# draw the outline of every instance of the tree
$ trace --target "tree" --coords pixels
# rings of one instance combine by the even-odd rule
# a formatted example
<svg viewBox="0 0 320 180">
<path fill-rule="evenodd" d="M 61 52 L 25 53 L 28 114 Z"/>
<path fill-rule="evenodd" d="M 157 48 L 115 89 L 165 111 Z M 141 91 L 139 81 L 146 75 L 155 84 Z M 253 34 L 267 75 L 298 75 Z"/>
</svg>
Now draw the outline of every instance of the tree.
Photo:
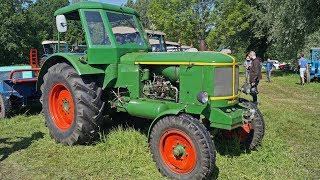
<svg viewBox="0 0 320 180">
<path fill-rule="evenodd" d="M 249 27 L 251 23 L 251 18 L 250 14 L 251 8 L 246 2 L 245 0 L 216 0 L 215 3 L 215 8 L 213 11 L 212 15 L 214 23 L 212 28 L 207 38 L 208 47 L 212 50 L 220 50 L 224 48 L 228 48 L 232 49 L 233 54 L 240 57 L 246 52 L 251 40 L 252 34 L 250 31 Z"/>
<path fill-rule="evenodd" d="M 29 28 L 28 30 L 29 25 L 26 17 L 26 10 L 31 2 L 26 0 L 2 0 L 0 4 L 0 55 L 1 59 L 0 64 L 3 65 L 9 65 L 17 63 L 23 63 L 23 60 L 26 60 L 27 50 L 29 46 L 28 41 L 28 34 Z"/>
<path fill-rule="evenodd" d="M 63 7 L 69 5 L 69 4 L 68 0 L 38 0 L 28 8 L 28 18 L 30 23 L 31 29 L 30 36 L 30 40 L 29 44 L 33 47 L 38 49 L 42 49 L 41 46 L 41 42 L 45 40 L 52 40 L 56 39 L 57 32 L 54 14 L 54 12 L 58 9 Z"/>
<path fill-rule="evenodd" d="M 192 44 L 199 48 L 200 41 L 203 41 L 207 36 L 210 30 L 213 26 L 212 15 L 212 11 L 214 7 L 214 0 L 151 0 L 150 2 L 148 14 L 149 19 L 156 29 L 164 31 L 167 35 L 167 39 L 174 41 L 178 41 L 180 38 L 182 43 Z"/>
<path fill-rule="evenodd" d="M 249 2 L 253 8 L 254 25 L 252 30 L 255 37 L 261 37 L 266 36 L 267 38 L 268 47 L 267 54 L 274 58 L 278 58 L 282 60 L 295 59 L 297 54 L 304 47 L 306 39 L 319 30 L 320 20 L 320 13 L 318 9 L 320 5 L 320 1 L 314 0 L 307 1 L 293 0 L 286 0 L 282 1 L 272 0 L 267 1 L 265 0 L 253 0 Z"/>
<path fill-rule="evenodd" d="M 139 13 L 141 22 L 144 27 L 149 29 L 151 25 L 149 20 L 147 16 L 147 14 L 149 10 L 147 7 L 149 6 L 150 2 L 150 0 L 136 0 L 135 2 L 132 0 L 128 0 L 126 4 L 124 4 L 124 6 L 129 7 L 134 9 Z"/>
</svg>

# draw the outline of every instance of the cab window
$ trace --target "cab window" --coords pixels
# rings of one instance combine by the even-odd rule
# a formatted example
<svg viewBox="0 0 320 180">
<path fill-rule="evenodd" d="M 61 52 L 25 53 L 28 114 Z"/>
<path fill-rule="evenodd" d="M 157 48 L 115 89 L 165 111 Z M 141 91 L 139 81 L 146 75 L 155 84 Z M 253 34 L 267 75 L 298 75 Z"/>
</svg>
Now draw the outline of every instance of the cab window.
<svg viewBox="0 0 320 180">
<path fill-rule="evenodd" d="M 112 30 L 115 36 L 116 40 L 119 45 L 124 45 L 128 44 L 144 46 L 144 43 L 139 32 L 138 27 L 132 15 L 119 14 L 108 12 L 107 11 L 107 16 L 111 25 Z"/>
<path fill-rule="evenodd" d="M 88 11 L 86 13 L 85 11 L 85 16 L 89 32 L 90 39 L 90 43 L 93 45 L 111 45 L 111 43 L 105 27 L 105 25 L 103 22 L 100 12 Z"/>
</svg>

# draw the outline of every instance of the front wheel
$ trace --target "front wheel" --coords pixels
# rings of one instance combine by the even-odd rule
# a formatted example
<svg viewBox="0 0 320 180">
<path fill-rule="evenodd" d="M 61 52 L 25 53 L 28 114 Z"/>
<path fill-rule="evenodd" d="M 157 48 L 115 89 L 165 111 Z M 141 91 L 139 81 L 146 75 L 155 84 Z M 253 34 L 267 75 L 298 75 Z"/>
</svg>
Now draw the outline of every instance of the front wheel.
<svg viewBox="0 0 320 180">
<path fill-rule="evenodd" d="M 49 68 L 43 79 L 44 83 L 41 87 L 42 94 L 41 101 L 46 121 L 46 124 L 49 129 L 50 134 L 57 142 L 68 145 L 83 144 L 90 143 L 97 135 L 102 117 L 101 113 L 103 105 L 101 98 L 102 91 L 91 78 L 85 77 L 80 77 L 76 72 L 73 67 L 65 63 L 60 63 Z"/>
<path fill-rule="evenodd" d="M 152 129 L 150 136 L 149 145 L 155 161 L 160 172 L 165 176 L 176 179 L 205 179 L 212 174 L 215 163 L 215 146 L 209 133 L 205 127 L 196 119 L 191 116 L 184 114 L 177 116 L 167 116 L 159 120 Z"/>
<path fill-rule="evenodd" d="M 259 110 L 257 106 L 253 103 L 248 101 L 241 102 L 251 109 L 254 110 L 254 114 L 253 118 L 250 122 L 244 123 L 242 127 L 232 130 L 232 134 L 237 138 L 238 138 L 242 146 L 246 149 L 252 150 L 258 147 L 261 143 L 265 133 L 265 124 L 262 113 Z"/>
</svg>

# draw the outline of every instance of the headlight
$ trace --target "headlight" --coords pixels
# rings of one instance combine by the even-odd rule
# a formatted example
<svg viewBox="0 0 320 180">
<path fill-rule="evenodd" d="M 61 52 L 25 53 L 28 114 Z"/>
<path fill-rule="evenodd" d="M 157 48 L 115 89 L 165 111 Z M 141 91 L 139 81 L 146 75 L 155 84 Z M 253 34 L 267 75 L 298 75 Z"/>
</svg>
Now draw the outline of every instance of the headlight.
<svg viewBox="0 0 320 180">
<path fill-rule="evenodd" d="M 200 103 L 205 104 L 207 101 L 208 103 L 209 97 L 207 92 L 200 92 L 199 94 L 198 92 L 197 99 Z"/>
</svg>

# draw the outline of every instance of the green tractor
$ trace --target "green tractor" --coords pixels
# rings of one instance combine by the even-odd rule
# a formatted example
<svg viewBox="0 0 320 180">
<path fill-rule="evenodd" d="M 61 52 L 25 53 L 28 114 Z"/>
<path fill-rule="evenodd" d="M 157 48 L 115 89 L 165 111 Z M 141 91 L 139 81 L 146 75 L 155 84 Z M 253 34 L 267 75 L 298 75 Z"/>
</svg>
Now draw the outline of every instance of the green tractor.
<svg viewBox="0 0 320 180">
<path fill-rule="evenodd" d="M 238 138 L 242 146 L 248 149 L 254 149 L 261 143 L 264 133 L 265 127 L 262 115 L 256 106 L 248 101 L 239 99 L 239 69 L 235 59 L 231 56 L 215 52 L 186 52 L 162 53 L 152 52 L 146 35 L 139 20 L 139 16 L 137 12 L 129 8 L 95 2 L 82 2 L 59 9 L 55 13 L 59 42 L 61 34 L 67 32 L 67 19 L 81 22 L 85 36 L 87 48 L 86 53 L 56 53 L 50 56 L 43 65 L 40 72 L 37 86 L 42 92 L 41 100 L 46 121 L 51 136 L 59 143 L 69 145 L 86 144 L 91 142 L 96 138 L 105 117 L 112 113 L 123 112 L 135 117 L 150 119 L 151 123 L 148 134 L 148 139 L 151 152 L 159 170 L 162 174 L 170 178 L 181 179 L 208 179 L 213 172 L 215 165 L 216 151 L 212 136 L 209 132 L 223 132 L 227 137 L 231 134 L 233 138 Z"/>
</svg>

